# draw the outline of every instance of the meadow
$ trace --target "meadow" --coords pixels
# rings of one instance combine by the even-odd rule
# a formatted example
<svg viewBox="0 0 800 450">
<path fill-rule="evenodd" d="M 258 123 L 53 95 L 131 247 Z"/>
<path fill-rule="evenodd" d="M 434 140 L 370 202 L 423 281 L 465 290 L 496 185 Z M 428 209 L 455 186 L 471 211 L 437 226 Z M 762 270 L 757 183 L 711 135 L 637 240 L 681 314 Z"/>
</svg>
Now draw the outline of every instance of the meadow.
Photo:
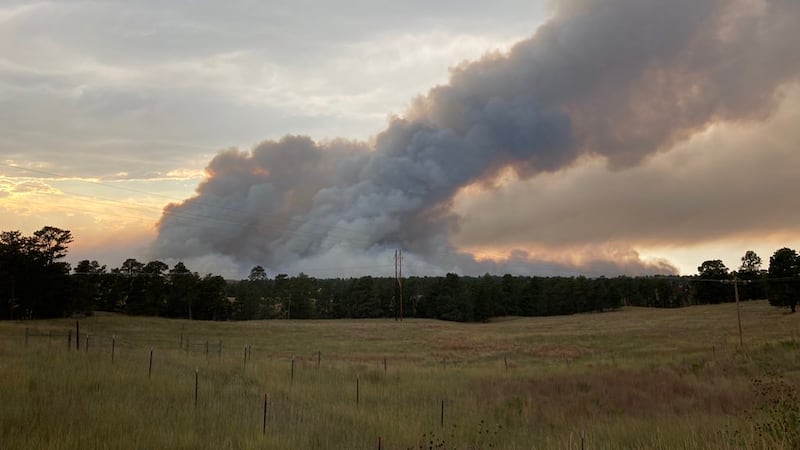
<svg viewBox="0 0 800 450">
<path fill-rule="evenodd" d="M 626 308 L 612 312 L 536 318 L 502 318 L 481 325 L 410 319 L 401 322 L 382 320 L 203 322 L 102 314 L 80 319 L 80 350 L 75 345 L 76 319 L 0 322 L 0 447 L 11 449 L 378 449 L 639 449 L 787 449 L 800 447 L 800 414 L 797 391 L 800 381 L 800 332 L 798 318 L 763 301 L 741 303 L 744 346 L 740 347 L 735 303 L 671 309 Z"/>
</svg>

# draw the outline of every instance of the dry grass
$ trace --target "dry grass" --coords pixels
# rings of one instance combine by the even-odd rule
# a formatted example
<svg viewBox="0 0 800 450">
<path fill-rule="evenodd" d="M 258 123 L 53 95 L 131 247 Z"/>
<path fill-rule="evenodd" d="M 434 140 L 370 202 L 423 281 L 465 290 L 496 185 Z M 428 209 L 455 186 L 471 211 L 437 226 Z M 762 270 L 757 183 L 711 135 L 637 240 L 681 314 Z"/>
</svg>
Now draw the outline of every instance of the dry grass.
<svg viewBox="0 0 800 450">
<path fill-rule="evenodd" d="M 386 448 L 427 448 L 433 443 L 449 449 L 508 448 L 580 448 L 580 433 L 586 431 L 586 448 L 672 449 L 792 448 L 791 442 L 757 427 L 772 417 L 757 408 L 762 398 L 753 387 L 753 380 L 780 378 L 796 388 L 800 377 L 798 318 L 761 301 L 742 304 L 745 349 L 739 350 L 735 305 L 702 306 L 675 310 L 628 308 L 619 312 L 543 318 L 508 318 L 487 324 L 461 324 L 422 320 L 278 321 L 215 323 L 104 315 L 81 319 L 81 331 L 92 333 L 89 352 L 67 350 L 65 331 L 74 328 L 74 320 L 0 323 L 0 436 L 4 448 L 34 449 L 133 448 L 314 448 L 327 449 L 374 448 L 380 435 Z M 271 396 L 269 429 L 262 435 L 263 393 Z M 55 337 L 31 336 L 24 346 L 25 327 L 40 334 L 55 331 Z M 194 369 L 200 374 L 198 407 L 194 406 Z M 147 378 L 150 347 L 155 351 L 153 377 Z M 110 360 L 110 336 L 116 336 L 115 361 Z M 252 347 L 252 359 L 244 365 L 244 348 Z M 440 427 L 441 401 L 445 402 L 445 427 Z M 223 341 L 222 355 L 217 354 L 218 341 Z M 189 341 L 191 352 L 178 348 Z"/>
</svg>

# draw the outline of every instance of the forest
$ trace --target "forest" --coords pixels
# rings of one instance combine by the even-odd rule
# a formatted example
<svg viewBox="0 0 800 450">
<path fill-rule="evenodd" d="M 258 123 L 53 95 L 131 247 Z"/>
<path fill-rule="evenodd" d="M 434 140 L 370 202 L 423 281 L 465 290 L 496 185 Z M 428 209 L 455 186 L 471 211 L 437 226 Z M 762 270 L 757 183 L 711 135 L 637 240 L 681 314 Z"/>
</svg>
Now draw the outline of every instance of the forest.
<svg viewBox="0 0 800 450">
<path fill-rule="evenodd" d="M 451 321 L 480 322 L 502 316 L 544 316 L 606 311 L 628 306 L 672 308 L 703 304 L 769 298 L 771 305 L 795 309 L 800 290 L 800 258 L 795 250 L 783 247 L 770 256 L 768 269 L 763 269 L 761 259 L 753 250 L 745 253 L 740 267 L 732 271 L 719 260 L 705 260 L 693 276 L 601 277 L 554 277 L 498 275 L 462 276 L 452 273 L 441 276 L 394 278 L 364 276 L 357 278 L 318 279 L 301 273 L 295 276 L 276 274 L 271 278 L 261 266 L 255 266 L 245 280 L 228 280 L 213 274 L 200 275 L 179 262 L 171 267 L 160 261 L 140 262 L 130 257 L 118 267 L 109 269 L 96 261 L 82 260 L 73 267 L 64 261 L 72 238 L 70 231 L 48 226 L 28 237 L 14 230 L 0 233 L 0 319 L 26 319 L 89 315 L 96 311 L 199 320 L 384 318 L 431 318 Z"/>
</svg>

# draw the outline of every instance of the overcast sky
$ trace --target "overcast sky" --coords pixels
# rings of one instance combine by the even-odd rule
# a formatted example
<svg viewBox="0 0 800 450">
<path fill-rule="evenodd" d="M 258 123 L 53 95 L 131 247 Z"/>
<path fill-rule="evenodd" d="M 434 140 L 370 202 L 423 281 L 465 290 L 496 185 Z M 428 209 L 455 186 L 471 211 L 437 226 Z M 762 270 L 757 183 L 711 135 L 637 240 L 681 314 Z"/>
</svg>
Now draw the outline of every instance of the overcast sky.
<svg viewBox="0 0 800 450">
<path fill-rule="evenodd" d="M 392 247 L 410 245 L 409 263 L 419 272 L 539 271 L 544 274 L 693 273 L 703 260 L 720 258 L 733 269 L 746 250 L 754 249 L 766 260 L 780 246 L 800 247 L 800 129 L 800 91 L 798 73 L 797 35 L 781 27 L 800 17 L 792 0 L 699 1 L 655 13 L 626 0 L 404 2 L 295 0 L 291 2 L 111 1 L 0 2 L 0 229 L 31 232 L 47 224 L 69 229 L 75 234 L 70 260 L 94 259 L 115 268 L 127 257 L 189 260 L 190 269 L 235 277 L 262 260 L 270 273 L 301 270 L 321 276 L 393 273 Z M 537 71 L 559 77 L 539 66 L 558 63 L 575 85 L 531 89 L 544 114 L 564 114 L 572 128 L 573 153 L 548 168 L 510 157 L 459 177 L 441 197 L 421 197 L 419 209 L 386 216 L 411 225 L 445 207 L 448 222 L 437 215 L 435 227 L 423 230 L 457 255 L 453 259 L 421 248 L 435 241 L 380 232 L 362 248 L 325 243 L 362 223 L 365 217 L 331 218 L 316 190 L 308 193 L 308 207 L 286 216 L 281 227 L 315 226 L 320 251 L 298 250 L 285 233 L 264 233 L 264 216 L 278 217 L 265 209 L 235 220 L 220 206 L 204 213 L 233 226 L 215 228 L 216 235 L 168 220 L 161 212 L 168 203 L 178 204 L 183 218 L 199 216 L 189 197 L 232 203 L 238 194 L 221 197 L 213 174 L 205 170 L 220 151 L 237 147 L 241 153 L 235 164 L 253 164 L 253 172 L 289 170 L 284 157 L 269 158 L 271 166 L 259 166 L 248 151 L 287 135 L 309 135 L 316 153 L 334 152 L 329 143 L 342 137 L 350 142 L 347 152 L 382 155 L 381 132 L 393 130 L 392 117 L 444 130 L 457 129 L 450 118 L 441 119 L 442 95 L 430 89 L 453 84 L 452 93 L 478 82 L 450 79 L 454 66 L 470 76 L 518 63 L 508 53 L 519 41 L 528 41 Z M 669 43 L 653 47 L 653 59 L 638 69 L 636 51 L 618 50 L 620 60 L 603 56 L 601 44 L 568 65 L 545 54 L 549 35 L 557 35 L 563 52 L 576 42 L 604 40 L 612 30 L 628 27 L 632 40 Z M 712 50 L 704 34 L 689 43 L 661 36 L 646 21 L 674 13 L 690 36 L 705 12 L 726 45 Z M 727 53 L 736 50 L 757 70 L 721 74 Z M 235 251 L 231 235 L 273 242 L 256 253 Z M 331 174 L 330 185 L 345 193 L 366 180 Z M 616 119 L 633 117 L 637 120 L 613 133 L 595 131 Z M 598 82 L 605 72 L 616 80 L 630 69 L 641 74 L 629 83 Z M 667 113 L 682 114 L 666 132 L 652 131 Z M 633 102 L 619 113 L 597 106 Z M 234 188 L 251 192 L 275 179 Z M 561 124 L 557 117 L 542 127 L 540 135 Z M 757 92 L 751 97 L 730 99 L 730 92 Z M 325 167 L 307 174 L 321 183 Z M 351 164 L 374 167 L 366 155 Z M 720 59 L 713 64 L 686 61 L 693 58 Z M 625 17 L 624 27 L 613 26 L 614 17 Z M 502 95 L 480 84 L 488 97 Z M 623 72 L 606 71 L 610 64 L 624 68 Z M 528 98 L 529 91 L 507 94 Z"/>
</svg>

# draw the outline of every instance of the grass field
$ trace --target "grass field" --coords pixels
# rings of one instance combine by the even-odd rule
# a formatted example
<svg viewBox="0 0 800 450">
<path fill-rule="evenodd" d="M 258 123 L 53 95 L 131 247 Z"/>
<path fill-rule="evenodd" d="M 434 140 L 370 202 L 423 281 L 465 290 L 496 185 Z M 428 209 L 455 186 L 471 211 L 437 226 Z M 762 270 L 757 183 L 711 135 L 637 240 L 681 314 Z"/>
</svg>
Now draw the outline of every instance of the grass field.
<svg viewBox="0 0 800 450">
<path fill-rule="evenodd" d="M 75 350 L 75 319 L 0 323 L 0 447 L 11 449 L 174 449 L 376 449 L 380 438 L 383 449 L 581 449 L 766 449 L 797 448 L 800 443 L 800 412 L 796 403 L 800 376 L 800 319 L 761 301 L 742 303 L 744 348 L 740 351 L 735 304 L 713 305 L 670 310 L 630 308 L 615 312 L 544 318 L 505 318 L 484 325 L 417 320 L 264 321 L 213 323 L 100 314 L 80 320 L 81 349 Z M 264 394 L 269 396 L 266 431 L 264 427 Z M 88 353 L 84 333 L 90 333 Z M 73 335 L 68 349 L 68 329 Z"/>
</svg>

